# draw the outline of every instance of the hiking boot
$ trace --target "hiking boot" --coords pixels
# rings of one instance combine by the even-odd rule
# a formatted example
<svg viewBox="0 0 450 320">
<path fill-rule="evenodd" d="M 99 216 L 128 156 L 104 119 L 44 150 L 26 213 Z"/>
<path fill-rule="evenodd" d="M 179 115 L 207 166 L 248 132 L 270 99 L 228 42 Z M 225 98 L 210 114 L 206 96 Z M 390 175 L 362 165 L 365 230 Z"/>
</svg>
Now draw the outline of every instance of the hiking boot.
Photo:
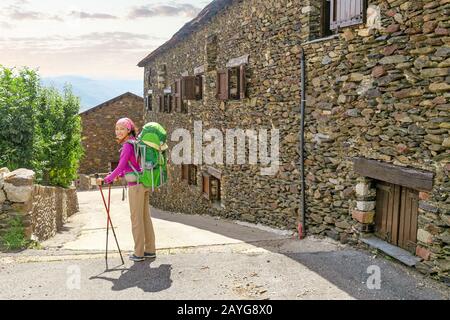
<svg viewBox="0 0 450 320">
<path fill-rule="evenodd" d="M 149 259 L 156 258 L 156 254 L 154 253 L 146 253 L 145 251 L 144 255 L 144 259 L 145 258 Z"/>
<path fill-rule="evenodd" d="M 131 261 L 137 262 L 141 262 L 145 260 L 144 257 L 139 257 L 134 254 L 132 255 L 130 255 L 129 258 Z"/>
</svg>

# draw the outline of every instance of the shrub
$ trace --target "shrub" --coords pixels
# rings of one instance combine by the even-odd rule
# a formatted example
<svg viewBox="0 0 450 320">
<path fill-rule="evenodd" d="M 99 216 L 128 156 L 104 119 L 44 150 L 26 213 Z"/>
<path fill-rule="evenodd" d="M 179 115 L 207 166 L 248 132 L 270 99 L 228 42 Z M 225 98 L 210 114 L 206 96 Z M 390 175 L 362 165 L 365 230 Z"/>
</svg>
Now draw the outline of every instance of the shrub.
<svg viewBox="0 0 450 320">
<path fill-rule="evenodd" d="M 25 68 L 21 70 L 11 69 L 0 66 L 0 128 L 0 167 L 5 166 L 12 170 L 19 168 L 27 168 L 35 171 L 37 182 L 46 185 L 68 187 L 76 178 L 80 160 L 83 155 L 81 140 L 81 120 L 79 115 L 80 103 L 78 98 L 73 95 L 70 87 L 66 87 L 63 93 L 59 93 L 56 89 L 41 87 L 39 77 L 35 71 Z"/>
</svg>

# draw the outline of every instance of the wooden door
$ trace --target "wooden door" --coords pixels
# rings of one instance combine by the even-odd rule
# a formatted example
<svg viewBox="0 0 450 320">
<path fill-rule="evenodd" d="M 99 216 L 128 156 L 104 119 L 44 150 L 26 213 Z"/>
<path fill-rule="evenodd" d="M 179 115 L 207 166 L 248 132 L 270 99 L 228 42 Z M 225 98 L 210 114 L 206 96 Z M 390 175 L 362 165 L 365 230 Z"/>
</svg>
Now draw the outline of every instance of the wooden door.
<svg viewBox="0 0 450 320">
<path fill-rule="evenodd" d="M 416 243 L 418 206 L 418 191 L 405 187 L 385 182 L 378 181 L 376 187 L 377 191 L 376 200 L 375 229 L 375 234 L 379 237 L 390 243 L 410 251 L 414 252 Z"/>
<path fill-rule="evenodd" d="M 418 204 L 419 200 L 419 192 L 415 190 L 404 187 L 402 187 L 399 220 L 399 227 L 398 246 L 403 248 L 409 251 L 415 252 L 416 247 L 417 235 Z"/>
</svg>

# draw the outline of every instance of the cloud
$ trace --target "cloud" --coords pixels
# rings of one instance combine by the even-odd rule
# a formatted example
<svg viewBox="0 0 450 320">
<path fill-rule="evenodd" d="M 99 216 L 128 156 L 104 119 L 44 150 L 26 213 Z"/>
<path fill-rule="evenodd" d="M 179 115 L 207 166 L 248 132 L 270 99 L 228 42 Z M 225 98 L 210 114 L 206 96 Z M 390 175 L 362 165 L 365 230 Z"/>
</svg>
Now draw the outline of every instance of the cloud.
<svg viewBox="0 0 450 320">
<path fill-rule="evenodd" d="M 26 10 L 25 10 L 16 6 L 11 6 L 5 9 L 6 14 L 10 19 L 15 20 L 23 21 L 24 20 L 53 20 L 62 21 L 64 20 L 60 17 L 55 15 L 50 15 L 43 13 L 34 11 Z"/>
<path fill-rule="evenodd" d="M 118 17 L 113 15 L 102 13 L 89 13 L 81 11 L 73 11 L 68 15 L 71 16 L 76 17 L 82 19 L 118 19 Z"/>
<path fill-rule="evenodd" d="M 174 16 L 183 15 L 189 17 L 195 17 L 202 10 L 190 4 L 179 4 L 177 5 L 162 5 L 148 6 L 134 7 L 129 14 L 128 17 L 132 19 L 138 18 L 142 18 L 160 16 Z"/>
<path fill-rule="evenodd" d="M 160 44 L 166 39 L 158 37 L 144 34 L 127 32 L 93 32 L 71 37 L 57 35 L 42 37 L 10 37 L 0 38 L 0 47 L 7 47 L 12 50 L 18 50 L 29 51 L 31 48 L 35 53 L 40 52 L 40 54 L 47 54 L 51 52 L 73 51 L 74 50 L 85 52 L 104 51 L 104 52 L 127 51 L 132 52 L 145 50 L 158 44 Z"/>
<path fill-rule="evenodd" d="M 3 29 L 12 29 L 13 27 L 14 26 L 9 23 L 5 22 L 0 22 L 0 28 Z"/>
</svg>

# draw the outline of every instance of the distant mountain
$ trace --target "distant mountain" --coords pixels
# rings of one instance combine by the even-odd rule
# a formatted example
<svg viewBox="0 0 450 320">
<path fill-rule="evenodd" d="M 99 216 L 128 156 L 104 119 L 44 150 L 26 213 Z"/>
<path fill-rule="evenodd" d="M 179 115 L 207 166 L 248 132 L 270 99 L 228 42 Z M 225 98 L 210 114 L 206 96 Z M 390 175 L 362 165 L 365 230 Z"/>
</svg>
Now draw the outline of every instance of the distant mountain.
<svg viewBox="0 0 450 320">
<path fill-rule="evenodd" d="M 58 77 L 51 77 L 43 78 L 42 82 L 44 86 L 53 86 L 59 90 L 63 90 L 65 84 L 71 84 L 73 93 L 81 99 L 81 104 L 80 113 L 100 104 L 126 92 L 131 92 L 140 96 L 142 96 L 143 88 L 143 84 L 141 80 L 99 79 L 94 79 L 78 76 L 62 76 Z"/>
</svg>

